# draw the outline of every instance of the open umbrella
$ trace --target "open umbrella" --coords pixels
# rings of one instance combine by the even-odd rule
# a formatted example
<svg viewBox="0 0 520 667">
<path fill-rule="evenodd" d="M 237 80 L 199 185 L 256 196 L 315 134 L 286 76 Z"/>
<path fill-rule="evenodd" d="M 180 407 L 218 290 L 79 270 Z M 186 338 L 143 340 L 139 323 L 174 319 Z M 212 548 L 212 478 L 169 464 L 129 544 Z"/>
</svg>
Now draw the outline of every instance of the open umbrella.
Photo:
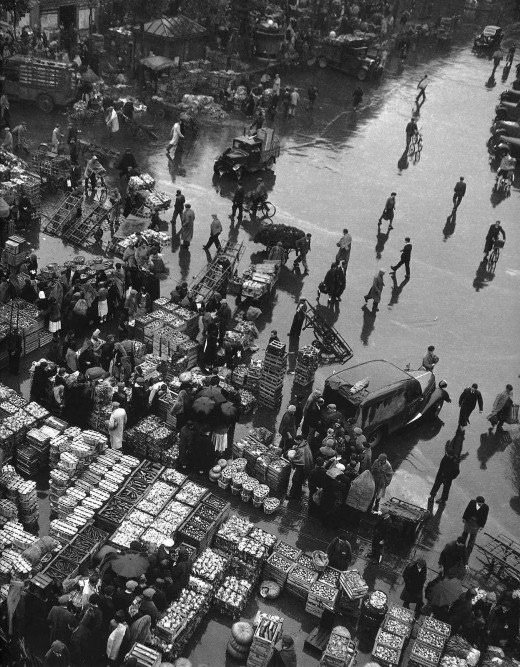
<svg viewBox="0 0 520 667">
<path fill-rule="evenodd" d="M 228 401 L 221 405 L 221 412 L 224 417 L 231 419 L 233 419 L 237 417 L 237 410 L 236 406 L 232 403 Z"/>
<path fill-rule="evenodd" d="M 456 578 L 447 578 L 441 580 L 432 587 L 430 601 L 433 606 L 440 607 L 449 606 L 456 600 L 457 600 L 464 591 L 464 589 L 460 580 Z"/>
<path fill-rule="evenodd" d="M 203 396 L 195 399 L 192 405 L 192 411 L 195 415 L 200 416 L 209 416 L 212 412 L 216 405 L 214 401 L 207 397 Z"/>
<path fill-rule="evenodd" d="M 146 572 L 150 565 L 148 559 L 141 554 L 135 553 L 129 553 L 116 558 L 111 563 L 111 567 L 114 573 L 126 579 L 136 579 Z"/>
<path fill-rule="evenodd" d="M 205 388 L 198 392 L 197 397 L 206 397 L 214 401 L 215 404 L 225 403 L 227 400 L 224 396 L 220 388 L 216 386 L 210 386 Z"/>
</svg>

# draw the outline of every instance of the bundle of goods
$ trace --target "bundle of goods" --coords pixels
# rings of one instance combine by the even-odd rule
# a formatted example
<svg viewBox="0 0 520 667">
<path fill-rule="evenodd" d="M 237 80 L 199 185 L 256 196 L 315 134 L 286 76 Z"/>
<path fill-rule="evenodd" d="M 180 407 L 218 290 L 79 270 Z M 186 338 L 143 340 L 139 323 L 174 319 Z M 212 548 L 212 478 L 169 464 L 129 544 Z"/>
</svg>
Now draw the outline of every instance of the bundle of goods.
<svg viewBox="0 0 520 667">
<path fill-rule="evenodd" d="M 134 215 L 141 215 L 146 213 L 141 208 L 152 209 L 167 210 L 171 204 L 171 199 L 166 193 L 160 192 L 154 189 L 155 181 L 152 176 L 146 173 L 130 177 L 128 185 L 128 191 L 136 203 L 137 210 L 134 210 Z"/>
<path fill-rule="evenodd" d="M 320 661 L 320 666 L 325 667 L 347 667 L 355 662 L 357 652 L 356 645 L 351 639 L 350 632 L 344 626 L 337 626 L 333 628 L 326 646 Z"/>
<path fill-rule="evenodd" d="M 263 226 L 255 236 L 253 242 L 261 244 L 269 248 L 274 247 L 279 242 L 281 242 L 284 248 L 288 250 L 296 248 L 296 244 L 298 240 L 305 236 L 305 232 L 297 228 L 281 224 L 269 224 Z"/>
<path fill-rule="evenodd" d="M 356 569 L 352 569 L 341 573 L 340 578 L 340 584 L 348 599 L 352 600 L 364 597 L 368 591 L 368 586 L 363 578 Z"/>
<path fill-rule="evenodd" d="M 276 407 L 281 403 L 283 386 L 285 376 L 287 369 L 287 359 L 286 346 L 280 342 L 275 340 L 268 344 L 262 367 L 262 373 L 259 384 L 259 402 L 268 407 Z"/>
<path fill-rule="evenodd" d="M 248 600 L 252 590 L 251 582 L 245 579 L 239 579 L 234 576 L 226 576 L 215 594 L 214 600 L 214 604 L 221 613 L 230 614 L 233 618 L 237 618 L 243 610 Z"/>
<path fill-rule="evenodd" d="M 171 240 L 171 236 L 164 232 L 159 232 L 149 229 L 144 229 L 141 233 L 141 237 L 145 239 L 148 245 L 158 245 L 162 247 L 170 244 Z M 139 239 L 136 234 L 131 234 L 123 239 L 119 240 L 114 251 L 117 255 L 123 255 L 127 247 L 132 244 L 136 244 Z"/>
<path fill-rule="evenodd" d="M 315 616 L 320 617 L 322 616 L 324 609 L 334 611 L 338 596 L 338 589 L 326 583 L 319 581 L 315 581 L 310 587 L 305 608 L 305 610 Z"/>
<path fill-rule="evenodd" d="M 319 352 L 313 345 L 309 345 L 302 348 L 298 351 L 295 369 L 295 376 L 294 380 L 296 384 L 305 387 L 313 383 L 316 371 L 319 364 Z"/>
<path fill-rule="evenodd" d="M 247 667 L 265 667 L 269 664 L 274 652 L 274 647 L 281 637 L 283 626 L 283 619 L 278 616 L 260 612 L 255 619 L 256 628 L 247 661 Z"/>
<path fill-rule="evenodd" d="M 162 656 L 161 652 L 150 647 L 150 646 L 138 643 L 134 643 L 126 657 L 126 660 L 133 658 L 136 662 L 135 664 L 139 667 L 159 667 L 162 663 Z"/>
<path fill-rule="evenodd" d="M 251 265 L 247 271 L 245 271 L 242 277 L 242 286 L 241 293 L 242 297 L 256 301 L 260 299 L 265 295 L 270 294 L 273 288 L 276 284 L 278 280 L 280 268 L 280 261 L 269 260 L 263 263 Z"/>
<path fill-rule="evenodd" d="M 215 536 L 213 547 L 220 553 L 227 555 L 235 555 L 240 540 L 250 532 L 252 524 L 246 519 L 233 515 L 221 525 Z"/>
<path fill-rule="evenodd" d="M 206 548 L 193 564 L 192 569 L 192 574 L 195 576 L 210 582 L 217 582 L 221 580 L 224 575 L 227 564 L 227 560 L 210 548 Z"/>
<path fill-rule="evenodd" d="M 239 320 L 235 325 L 233 329 L 226 331 L 225 340 L 231 341 L 240 344 L 244 350 L 247 350 L 254 346 L 254 341 L 258 334 L 258 330 L 254 324 L 254 323 L 242 320 Z"/>
</svg>

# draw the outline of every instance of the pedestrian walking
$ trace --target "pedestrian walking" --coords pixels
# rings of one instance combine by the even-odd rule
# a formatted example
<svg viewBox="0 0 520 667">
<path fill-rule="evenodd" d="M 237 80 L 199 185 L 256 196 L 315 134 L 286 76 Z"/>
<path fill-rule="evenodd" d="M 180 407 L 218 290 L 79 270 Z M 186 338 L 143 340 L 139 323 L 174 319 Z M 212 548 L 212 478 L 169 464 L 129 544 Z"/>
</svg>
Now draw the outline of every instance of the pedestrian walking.
<svg viewBox="0 0 520 667">
<path fill-rule="evenodd" d="M 168 158 L 172 158 L 171 152 L 173 149 L 173 158 L 174 158 L 180 139 L 184 138 L 181 127 L 180 121 L 176 121 L 173 126 L 171 133 L 171 137 L 166 151 Z"/>
<path fill-rule="evenodd" d="M 423 558 L 419 558 L 407 566 L 403 572 L 404 588 L 400 597 L 403 602 L 403 608 L 409 608 L 410 604 L 415 604 L 415 618 L 419 617 L 423 604 L 423 591 L 426 580 L 427 572 L 426 563 Z"/>
<path fill-rule="evenodd" d="M 296 433 L 297 428 L 296 427 L 295 420 L 296 406 L 290 404 L 282 417 L 278 431 L 281 436 L 280 447 L 284 453 L 292 446 Z"/>
<path fill-rule="evenodd" d="M 398 269 L 403 265 L 405 266 L 406 278 L 410 278 L 410 263 L 412 247 L 410 237 L 405 237 L 405 244 L 401 251 L 401 255 L 399 263 L 396 265 L 391 267 L 393 273 L 395 274 Z"/>
<path fill-rule="evenodd" d="M 442 569 L 443 576 L 448 577 L 453 574 L 455 574 L 455 571 L 465 567 L 467 560 L 467 552 L 465 544 L 465 539 L 460 535 L 457 539 L 446 544 L 441 552 L 438 562 Z"/>
<path fill-rule="evenodd" d="M 410 121 L 407 123 L 405 131 L 406 135 L 406 151 L 408 149 L 413 137 L 418 133 L 418 127 L 416 121 L 413 116 Z"/>
<path fill-rule="evenodd" d="M 361 103 L 363 99 L 364 93 L 363 89 L 359 86 L 358 86 L 354 89 L 353 94 L 353 105 L 354 109 L 358 109 L 357 108 Z"/>
<path fill-rule="evenodd" d="M 329 304 L 339 300 L 345 288 L 345 275 L 341 267 L 334 261 L 326 274 L 323 281 L 319 284 L 318 293 L 318 303 L 321 293 L 327 294 Z"/>
<path fill-rule="evenodd" d="M 300 263 L 303 264 L 304 270 L 304 275 L 309 273 L 307 262 L 306 258 L 311 249 L 311 239 L 312 235 L 308 233 L 299 239 L 296 243 L 296 247 L 297 255 L 294 261 L 293 270 L 299 269 Z"/>
<path fill-rule="evenodd" d="M 305 316 L 307 309 L 307 304 L 305 300 L 301 299 L 298 304 L 296 311 L 293 317 L 292 323 L 288 335 L 289 337 L 297 341 L 300 337 L 302 328 L 305 321 Z"/>
<path fill-rule="evenodd" d="M 431 345 L 427 349 L 427 354 L 423 357 L 422 362 L 422 367 L 428 371 L 433 372 L 434 366 L 438 363 L 439 359 L 437 355 L 434 354 L 435 346 Z"/>
<path fill-rule="evenodd" d="M 393 469 L 387 458 L 386 454 L 382 453 L 378 457 L 373 464 L 371 470 L 375 485 L 375 490 L 372 511 L 374 513 L 379 513 L 379 507 L 381 499 L 386 495 L 386 489 L 390 483 L 394 473 Z"/>
<path fill-rule="evenodd" d="M 494 77 L 496 71 L 500 63 L 503 58 L 503 53 L 500 47 L 495 50 L 495 51 L 492 56 L 493 62 L 493 68 L 492 72 L 491 77 Z"/>
<path fill-rule="evenodd" d="M 387 512 L 383 512 L 374 527 L 372 537 L 371 551 L 368 555 L 368 558 L 375 560 L 379 563 L 381 561 L 384 547 L 386 541 L 390 536 L 393 526 L 392 520 L 390 514 Z"/>
<path fill-rule="evenodd" d="M 219 252 L 221 245 L 219 239 L 219 237 L 222 232 L 222 225 L 217 215 L 212 213 L 212 220 L 210 226 L 210 234 L 209 238 L 207 242 L 203 247 L 204 251 L 209 251 L 210 247 L 214 244 Z"/>
<path fill-rule="evenodd" d="M 428 84 L 429 83 L 427 74 L 425 74 L 418 83 L 417 88 L 419 92 L 416 97 L 415 102 L 418 107 L 422 106 L 426 98 L 425 92 Z M 421 102 L 418 101 L 421 100 Z"/>
<path fill-rule="evenodd" d="M 346 227 L 343 231 L 343 235 L 336 245 L 339 248 L 336 256 L 336 260 L 341 266 L 345 275 L 347 270 L 350 257 L 352 242 L 352 237 L 349 232 L 349 231 Z"/>
<path fill-rule="evenodd" d="M 117 113 L 112 105 L 106 109 L 105 122 L 107 129 L 108 134 L 108 138 L 111 139 L 119 130 L 119 121 Z"/>
<path fill-rule="evenodd" d="M 282 95 L 282 105 L 284 114 L 284 118 L 287 119 L 289 112 L 291 101 L 291 90 L 287 87 L 286 86 Z"/>
<path fill-rule="evenodd" d="M 392 192 L 390 196 L 386 201 L 384 209 L 379 219 L 379 224 L 381 224 L 382 220 L 387 220 L 390 222 L 389 229 L 393 228 L 392 224 L 394 217 L 396 205 L 396 192 Z"/>
<path fill-rule="evenodd" d="M 469 418 L 478 403 L 479 409 L 479 413 L 482 413 L 483 409 L 483 400 L 477 383 L 473 383 L 471 386 L 464 389 L 459 398 L 459 417 L 458 424 L 459 428 L 464 429 L 469 423 Z"/>
<path fill-rule="evenodd" d="M 484 528 L 488 519 L 489 508 L 483 496 L 477 496 L 476 499 L 470 501 L 465 510 L 462 517 L 464 525 L 464 529 L 461 536 L 466 546 L 467 558 L 468 560 L 472 551 L 478 532 Z"/>
<path fill-rule="evenodd" d="M 288 112 L 288 117 L 295 117 L 297 105 L 299 104 L 300 96 L 297 88 L 294 88 L 290 93 L 289 107 Z"/>
<path fill-rule="evenodd" d="M 305 480 L 311 472 L 314 464 L 311 450 L 308 443 L 301 435 L 297 435 L 294 439 L 288 454 L 290 460 L 294 469 L 292 477 L 291 484 L 288 494 L 288 498 L 293 499 L 301 499 L 302 490 L 302 486 Z"/>
<path fill-rule="evenodd" d="M 379 302 L 380 302 L 384 285 L 384 279 L 383 277 L 385 273 L 384 271 L 380 270 L 374 277 L 372 285 L 367 295 L 364 296 L 365 305 L 369 299 L 373 299 L 373 311 L 377 311 Z"/>
<path fill-rule="evenodd" d="M 281 79 L 278 73 L 276 73 L 274 77 L 272 88 L 273 95 L 275 95 L 279 97 L 281 89 Z"/>
<path fill-rule="evenodd" d="M 181 219 L 181 228 L 179 232 L 183 247 L 188 248 L 193 238 L 195 214 L 191 207 L 191 204 L 187 203 L 189 204 L 185 204 L 185 208 L 182 214 Z"/>
<path fill-rule="evenodd" d="M 432 508 L 436 497 L 436 495 L 442 484 L 443 488 L 441 497 L 436 503 L 443 503 L 447 502 L 452 482 L 457 478 L 460 473 L 459 457 L 446 453 L 441 460 L 430 494 L 428 501 L 428 506 Z"/>
<path fill-rule="evenodd" d="M 516 51 L 516 44 L 513 44 L 509 49 L 507 54 L 505 66 L 510 68 L 512 65 Z"/>
<path fill-rule="evenodd" d="M 238 181 L 237 187 L 233 196 L 232 205 L 232 211 L 229 217 L 234 222 L 235 215 L 238 211 L 238 218 L 237 218 L 239 225 L 242 221 L 243 217 L 243 207 L 245 196 L 245 190 L 241 181 Z"/>
<path fill-rule="evenodd" d="M 184 210 L 185 202 L 185 198 L 180 189 L 175 192 L 176 194 L 174 204 L 174 208 L 172 217 L 171 221 L 172 227 L 172 236 L 175 227 L 178 216 L 182 222 L 182 215 Z"/>
<path fill-rule="evenodd" d="M 501 430 L 504 423 L 511 419 L 511 412 L 513 405 L 513 386 L 507 383 L 505 390 L 497 395 L 493 404 L 492 411 L 487 417 L 491 424 L 489 431 L 491 432 L 496 425 L 496 432 Z"/>
<path fill-rule="evenodd" d="M 113 410 L 108 421 L 108 428 L 110 439 L 110 448 L 117 450 L 122 448 L 124 428 L 127 422 L 127 412 L 122 408 L 118 402 L 113 402 L 112 405 Z"/>
<path fill-rule="evenodd" d="M 62 140 L 64 136 L 61 131 L 61 127 L 58 123 L 53 130 L 51 140 L 51 151 L 56 154 L 58 154 L 60 145 Z"/>
<path fill-rule="evenodd" d="M 506 239 L 506 235 L 504 230 L 501 225 L 501 222 L 497 220 L 494 224 L 490 225 L 490 226 L 486 235 L 484 250 L 485 259 L 487 259 L 488 254 L 490 253 L 499 237 L 501 235 L 504 243 Z"/>
<path fill-rule="evenodd" d="M 318 96 L 318 89 L 316 86 L 312 86 L 310 87 L 309 87 L 307 92 L 309 105 L 308 108 L 309 111 L 313 111 L 316 100 Z"/>
<path fill-rule="evenodd" d="M 457 210 L 466 192 L 466 184 L 462 175 L 454 187 L 453 202 L 453 211 Z"/>
</svg>

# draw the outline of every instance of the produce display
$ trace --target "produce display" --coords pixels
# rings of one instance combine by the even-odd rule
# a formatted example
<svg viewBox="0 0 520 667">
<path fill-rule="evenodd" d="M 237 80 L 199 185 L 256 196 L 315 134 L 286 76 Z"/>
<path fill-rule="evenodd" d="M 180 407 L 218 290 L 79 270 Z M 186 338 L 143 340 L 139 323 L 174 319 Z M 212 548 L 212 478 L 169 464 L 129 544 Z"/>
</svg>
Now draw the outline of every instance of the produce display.
<svg viewBox="0 0 520 667">
<path fill-rule="evenodd" d="M 372 591 L 368 597 L 367 604 L 374 609 L 382 611 L 386 608 L 388 599 L 386 594 L 381 591 Z"/>
<path fill-rule="evenodd" d="M 341 573 L 340 578 L 340 583 L 347 596 L 351 599 L 356 599 L 365 595 L 368 591 L 368 587 L 365 581 L 358 571 L 353 569 Z"/>
<path fill-rule="evenodd" d="M 274 546 L 277 540 L 276 536 L 261 529 L 256 527 L 249 533 L 249 537 L 253 540 L 263 545 L 266 549 L 270 551 Z"/>
<path fill-rule="evenodd" d="M 424 665 L 436 665 L 439 663 L 441 656 L 441 651 L 420 642 L 416 640 L 412 646 L 410 657 L 411 659 Z"/>
<path fill-rule="evenodd" d="M 255 632 L 255 636 L 265 639 L 271 642 L 275 642 L 278 640 L 283 620 L 281 617 L 264 613 L 260 613 L 259 622 Z"/>
<path fill-rule="evenodd" d="M 296 547 L 291 546 L 284 542 L 279 542 L 275 549 L 275 553 L 284 557 L 294 562 L 296 562 L 301 554 L 301 550 Z"/>
<path fill-rule="evenodd" d="M 468 664 L 466 660 L 462 658 L 449 655 L 444 655 L 441 660 L 440 667 L 467 667 Z"/>
<path fill-rule="evenodd" d="M 205 488 L 193 482 L 187 481 L 177 493 L 175 497 L 176 500 L 190 506 L 195 507 L 202 499 L 206 495 L 207 491 Z"/>
<path fill-rule="evenodd" d="M 379 660 L 388 665 L 397 665 L 400 659 L 401 651 L 380 644 L 376 644 L 372 651 L 372 656 L 375 660 Z"/>
<path fill-rule="evenodd" d="M 438 620 L 432 617 L 426 617 L 423 622 L 423 629 L 428 630 L 441 635 L 446 638 L 450 636 L 451 632 L 451 626 L 448 624 Z"/>
<path fill-rule="evenodd" d="M 397 650 L 401 650 L 403 643 L 403 638 L 392 633 L 380 630 L 377 637 L 376 641 L 380 644 Z"/>
<path fill-rule="evenodd" d="M 444 647 L 445 641 L 445 637 L 434 632 L 423 626 L 419 630 L 417 636 L 417 640 L 440 650 Z"/>
<path fill-rule="evenodd" d="M 335 587 L 339 587 L 339 581 L 340 571 L 339 571 L 327 566 L 323 572 L 319 576 L 319 582 L 326 583 Z"/>
<path fill-rule="evenodd" d="M 334 627 L 331 633 L 320 663 L 322 666 L 345 667 L 352 663 L 356 655 L 356 650 L 355 643 L 351 640 L 349 631 L 345 628 L 340 626 Z"/>
<path fill-rule="evenodd" d="M 410 627 L 406 624 L 404 624 L 391 617 L 387 617 L 382 627 L 390 632 L 401 637 L 407 637 L 410 632 Z"/>
<path fill-rule="evenodd" d="M 394 618 L 404 624 L 411 626 L 415 622 L 414 612 L 409 609 L 399 606 L 391 606 L 388 612 L 388 616 Z"/>
<path fill-rule="evenodd" d="M 268 554 L 266 547 L 249 537 L 242 537 L 238 543 L 236 552 L 239 557 L 246 562 L 250 562 L 257 563 L 264 560 Z"/>
<path fill-rule="evenodd" d="M 199 614 L 201 613 L 207 603 L 207 599 L 205 595 L 188 589 L 183 589 L 178 600 L 170 605 L 167 609 L 163 617 L 158 621 L 157 626 L 159 630 L 164 632 L 173 639 Z"/>
<path fill-rule="evenodd" d="M 225 558 L 219 555 L 209 548 L 207 548 L 196 560 L 193 564 L 192 569 L 193 575 L 207 581 L 213 582 L 219 579 L 224 572 L 227 562 Z"/>
<path fill-rule="evenodd" d="M 226 576 L 215 595 L 215 600 L 220 608 L 225 610 L 229 610 L 233 615 L 238 614 L 242 611 L 248 599 L 251 592 L 251 583 L 244 579 L 239 579 L 234 576 Z"/>
</svg>

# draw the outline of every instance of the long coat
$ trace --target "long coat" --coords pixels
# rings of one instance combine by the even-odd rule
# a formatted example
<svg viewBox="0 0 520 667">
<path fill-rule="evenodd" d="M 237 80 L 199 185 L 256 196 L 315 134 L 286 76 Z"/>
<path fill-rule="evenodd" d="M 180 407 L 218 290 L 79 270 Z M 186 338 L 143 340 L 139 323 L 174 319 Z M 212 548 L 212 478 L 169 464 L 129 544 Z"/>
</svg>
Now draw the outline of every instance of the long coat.
<svg viewBox="0 0 520 667">
<path fill-rule="evenodd" d="M 379 303 L 381 299 L 382 292 L 384 285 L 384 281 L 382 275 L 378 274 L 373 278 L 373 283 L 367 295 L 367 299 L 373 298 L 374 303 Z"/>
<path fill-rule="evenodd" d="M 195 212 L 190 208 L 184 210 L 182 214 L 182 224 L 180 232 L 180 237 L 183 242 L 187 243 L 191 242 L 193 238 L 194 228 Z"/>
<path fill-rule="evenodd" d="M 422 603 L 423 599 L 423 590 L 426 579 L 427 571 L 426 566 L 421 570 L 418 569 L 416 561 L 408 565 L 403 572 L 403 578 L 405 583 L 405 587 L 401 594 L 401 599 L 407 603 Z"/>
</svg>

